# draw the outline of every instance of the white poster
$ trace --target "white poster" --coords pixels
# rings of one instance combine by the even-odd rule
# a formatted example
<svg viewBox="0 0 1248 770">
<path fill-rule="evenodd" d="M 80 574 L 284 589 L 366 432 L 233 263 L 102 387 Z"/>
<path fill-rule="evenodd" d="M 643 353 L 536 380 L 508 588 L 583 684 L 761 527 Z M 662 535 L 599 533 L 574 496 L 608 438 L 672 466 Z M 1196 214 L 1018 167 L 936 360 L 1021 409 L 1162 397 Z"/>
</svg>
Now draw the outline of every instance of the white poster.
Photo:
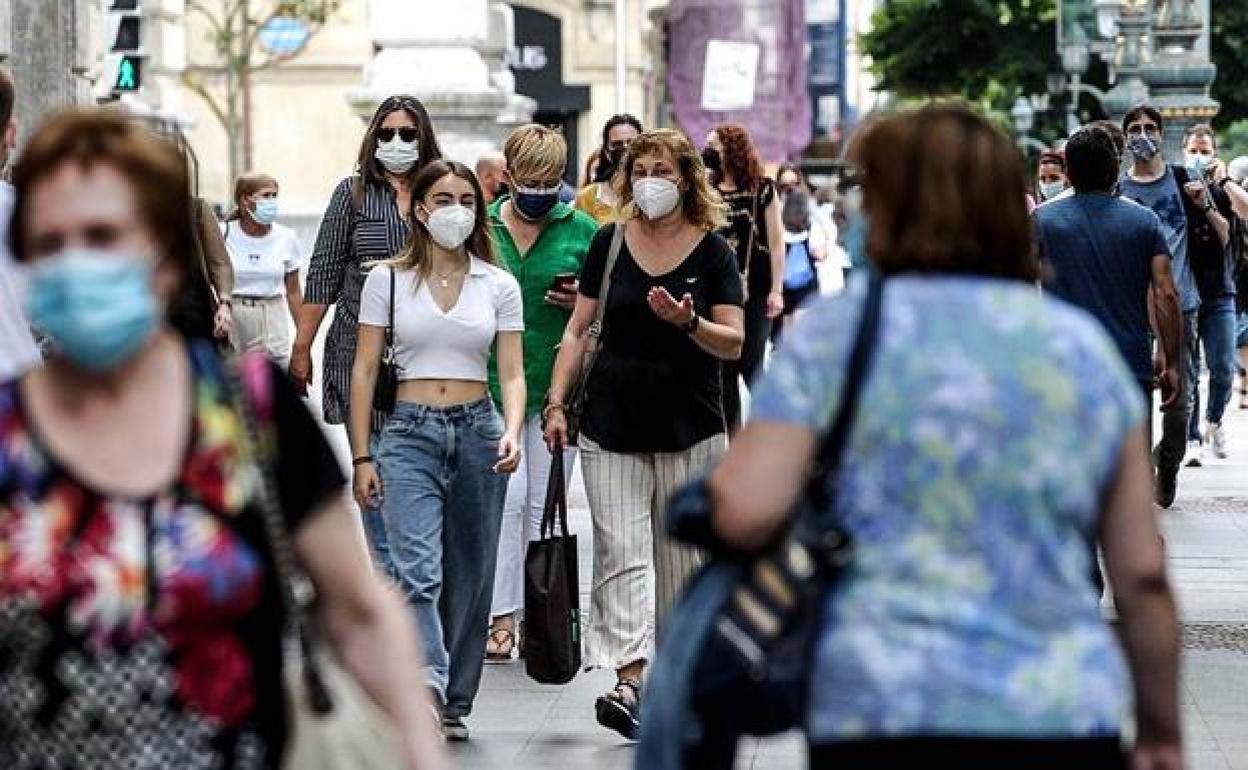
<svg viewBox="0 0 1248 770">
<path fill-rule="evenodd" d="M 707 44 L 702 95 L 702 109 L 709 111 L 729 111 L 747 109 L 753 106 L 755 97 L 755 88 L 761 50 L 759 44 L 718 40 L 710 40 Z"/>
</svg>

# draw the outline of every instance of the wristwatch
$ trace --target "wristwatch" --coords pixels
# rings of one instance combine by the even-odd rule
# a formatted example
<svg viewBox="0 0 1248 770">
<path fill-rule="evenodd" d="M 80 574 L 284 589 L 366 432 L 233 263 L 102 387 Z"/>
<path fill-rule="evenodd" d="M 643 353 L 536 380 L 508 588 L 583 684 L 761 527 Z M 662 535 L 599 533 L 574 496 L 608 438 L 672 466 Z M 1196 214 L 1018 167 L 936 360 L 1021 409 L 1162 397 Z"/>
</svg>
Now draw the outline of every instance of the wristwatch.
<svg viewBox="0 0 1248 770">
<path fill-rule="evenodd" d="M 700 323 L 700 316 L 695 312 L 689 321 L 683 323 L 680 327 L 682 331 L 688 335 L 692 335 L 698 330 Z"/>
</svg>

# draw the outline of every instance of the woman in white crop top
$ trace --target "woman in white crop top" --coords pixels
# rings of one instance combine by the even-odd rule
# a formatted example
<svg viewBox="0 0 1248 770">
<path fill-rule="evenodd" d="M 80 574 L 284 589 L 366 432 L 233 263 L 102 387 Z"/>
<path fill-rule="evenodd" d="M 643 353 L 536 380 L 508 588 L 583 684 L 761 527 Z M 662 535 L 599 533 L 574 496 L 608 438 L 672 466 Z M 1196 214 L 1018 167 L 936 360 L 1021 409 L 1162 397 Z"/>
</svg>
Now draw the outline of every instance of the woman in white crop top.
<svg viewBox="0 0 1248 770">
<path fill-rule="evenodd" d="M 354 361 L 348 422 L 354 458 L 354 494 L 362 508 L 379 506 L 389 544 L 394 576 L 411 605 L 423 640 L 428 685 L 442 703 L 442 730 L 452 741 L 468 738 L 462 718 L 470 712 L 482 671 L 506 479 L 520 461 L 519 438 L 525 411 L 525 384 L 522 361 L 522 297 L 516 278 L 495 264 L 480 186 L 472 172 L 462 164 L 441 160 L 430 163 L 412 182 L 412 236 L 404 252 L 370 270 L 362 288 L 357 351 Z M 369 446 L 376 384 L 386 343 L 386 328 L 391 325 L 398 378 L 397 401 L 374 447 Z M 497 348 L 503 417 L 487 393 L 487 366 L 491 348 Z"/>
</svg>

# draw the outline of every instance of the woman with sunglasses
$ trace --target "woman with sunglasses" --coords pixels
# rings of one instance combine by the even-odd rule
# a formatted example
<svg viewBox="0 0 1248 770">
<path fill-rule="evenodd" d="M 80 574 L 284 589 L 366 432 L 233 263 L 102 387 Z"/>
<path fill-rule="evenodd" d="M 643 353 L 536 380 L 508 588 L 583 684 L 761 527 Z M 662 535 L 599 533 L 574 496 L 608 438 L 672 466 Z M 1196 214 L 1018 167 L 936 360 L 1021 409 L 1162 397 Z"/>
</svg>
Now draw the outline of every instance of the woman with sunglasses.
<svg viewBox="0 0 1248 770">
<path fill-rule="evenodd" d="M 351 374 L 356 346 L 360 296 L 370 263 L 396 256 L 409 241 L 412 182 L 426 164 L 443 157 L 426 110 L 416 98 L 405 95 L 390 96 L 379 105 L 365 133 L 356 162 L 355 173 L 341 181 L 335 189 L 322 220 L 310 262 L 302 309 L 296 322 L 297 332 L 291 356 L 290 375 L 304 396 L 313 379 L 311 346 L 331 303 L 337 307 L 325 344 L 322 381 L 323 420 L 330 424 L 347 424 Z M 369 543 L 381 568 L 390 570 L 384 530 L 378 511 L 364 510 L 364 524 Z"/>
</svg>

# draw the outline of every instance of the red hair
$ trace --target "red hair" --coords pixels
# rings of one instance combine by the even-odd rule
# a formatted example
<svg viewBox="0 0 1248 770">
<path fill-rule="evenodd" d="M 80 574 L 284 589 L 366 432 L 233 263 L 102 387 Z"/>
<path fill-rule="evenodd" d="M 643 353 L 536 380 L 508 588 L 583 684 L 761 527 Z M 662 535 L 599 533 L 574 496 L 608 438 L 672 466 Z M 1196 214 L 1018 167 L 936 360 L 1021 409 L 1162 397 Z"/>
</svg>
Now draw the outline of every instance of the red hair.
<svg viewBox="0 0 1248 770">
<path fill-rule="evenodd" d="M 722 124 L 714 129 L 723 149 L 721 153 L 722 170 L 716 174 L 715 183 L 720 184 L 725 174 L 730 175 L 738 187 L 749 190 L 764 178 L 764 169 L 747 129 L 737 124 Z"/>
</svg>

